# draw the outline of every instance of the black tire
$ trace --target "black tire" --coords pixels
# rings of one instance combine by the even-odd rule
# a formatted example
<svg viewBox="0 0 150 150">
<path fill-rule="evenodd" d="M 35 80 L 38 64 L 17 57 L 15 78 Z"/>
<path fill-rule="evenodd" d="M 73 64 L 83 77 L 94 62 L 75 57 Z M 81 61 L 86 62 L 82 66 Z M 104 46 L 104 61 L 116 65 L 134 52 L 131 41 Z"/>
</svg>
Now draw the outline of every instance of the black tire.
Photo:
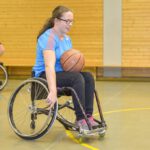
<svg viewBox="0 0 150 150">
<path fill-rule="evenodd" d="M 50 111 L 48 108 L 48 104 L 43 100 L 46 99 L 49 92 L 47 87 L 46 85 L 46 81 L 40 78 L 32 78 L 25 81 L 15 90 L 10 99 L 8 107 L 8 116 L 10 124 L 14 132 L 20 137 L 27 140 L 32 140 L 37 139 L 46 134 L 53 124 L 56 119 L 57 109 L 58 109 L 58 105 L 56 102 L 54 106 Z"/>
<path fill-rule="evenodd" d="M 0 90 L 2 90 L 6 85 L 8 81 L 8 74 L 4 66 L 0 63 Z"/>
</svg>

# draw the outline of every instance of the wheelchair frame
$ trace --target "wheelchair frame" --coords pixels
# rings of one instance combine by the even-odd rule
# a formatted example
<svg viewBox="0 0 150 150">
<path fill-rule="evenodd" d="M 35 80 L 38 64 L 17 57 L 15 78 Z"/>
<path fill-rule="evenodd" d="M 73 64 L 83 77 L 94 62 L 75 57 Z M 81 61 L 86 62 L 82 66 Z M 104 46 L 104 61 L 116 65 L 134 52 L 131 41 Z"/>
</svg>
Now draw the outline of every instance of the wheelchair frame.
<svg viewBox="0 0 150 150">
<path fill-rule="evenodd" d="M 32 140 L 40 138 L 42 136 L 48 132 L 53 125 L 56 119 L 57 120 L 68 130 L 75 131 L 79 132 L 79 136 L 98 134 L 101 136 L 104 136 L 106 131 L 107 126 L 104 119 L 100 103 L 97 92 L 95 91 L 94 93 L 98 109 L 100 120 L 94 119 L 99 125 L 97 128 L 93 129 L 90 124 L 83 108 L 77 94 L 73 88 L 69 87 L 67 87 L 57 88 L 57 92 L 58 100 L 55 104 L 53 108 L 49 109 L 47 104 L 42 100 L 46 99 L 49 92 L 48 89 L 47 81 L 45 79 L 41 78 L 31 78 L 26 80 L 22 83 L 19 86 L 13 93 L 9 101 L 8 110 L 8 116 L 11 127 L 16 134 L 20 137 L 27 140 Z M 64 110 L 65 107 L 74 113 L 74 108 L 72 105 L 72 100 L 65 101 L 65 103 L 61 104 L 59 102 L 59 98 L 63 96 L 70 96 L 70 93 L 74 93 L 77 99 L 86 121 L 89 128 L 89 131 L 82 130 L 82 129 L 75 125 L 74 121 L 76 120 L 71 121 L 67 118 L 66 118 L 61 114 L 61 110 Z M 21 113 L 25 113 L 23 116 L 23 118 L 26 118 L 28 112 L 29 116 L 27 117 L 30 122 L 28 123 L 24 120 L 25 121 L 20 121 L 22 117 L 20 117 Z M 23 110 L 22 106 L 23 106 L 27 105 L 27 112 L 26 114 Z M 29 100 L 29 104 L 26 104 L 28 100 Z M 39 124 L 40 128 L 36 126 Z M 43 115 L 45 116 L 43 117 L 39 117 Z M 48 116 L 44 119 L 42 119 L 46 116 Z M 30 129 L 25 129 L 26 127 Z M 24 102 L 24 105 L 21 104 Z M 19 107 L 20 103 L 21 107 Z M 24 101 L 25 98 L 25 103 Z"/>
</svg>

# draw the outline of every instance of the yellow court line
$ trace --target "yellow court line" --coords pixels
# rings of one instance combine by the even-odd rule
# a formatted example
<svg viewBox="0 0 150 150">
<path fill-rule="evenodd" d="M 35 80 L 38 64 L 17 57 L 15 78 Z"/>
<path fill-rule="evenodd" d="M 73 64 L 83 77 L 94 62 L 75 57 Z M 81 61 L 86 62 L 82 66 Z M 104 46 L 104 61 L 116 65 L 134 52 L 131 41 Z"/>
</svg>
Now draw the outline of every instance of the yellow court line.
<svg viewBox="0 0 150 150">
<path fill-rule="evenodd" d="M 150 110 L 150 108 L 129 108 L 125 109 L 121 109 L 109 111 L 102 113 L 104 114 L 108 114 L 122 112 L 126 112 L 133 111 L 146 110 Z M 100 113 L 96 113 L 96 114 L 93 115 L 95 116 L 100 115 L 98 114 Z"/>
<path fill-rule="evenodd" d="M 76 139 L 70 131 L 66 130 L 66 134 L 75 142 L 79 144 L 80 144 L 80 145 L 92 150 L 101 150 L 99 149 L 98 149 L 88 144 L 79 142 L 80 141 Z M 150 108 L 126 108 L 128 109 L 123 109 L 115 110 L 104 112 L 104 114 L 109 114 L 121 112 L 137 111 L 142 110 L 150 110 Z M 99 115 L 99 113 L 95 113 L 97 114 L 94 114 L 94 116 Z"/>
<path fill-rule="evenodd" d="M 80 144 L 80 145 L 92 150 L 101 150 L 99 149 L 98 149 L 88 144 L 79 142 L 80 141 L 76 139 L 70 131 L 66 130 L 66 134 L 75 142 L 79 144 Z"/>
<path fill-rule="evenodd" d="M 146 110 L 150 110 L 150 108 L 126 108 L 128 109 L 123 109 L 115 110 L 104 112 L 104 114 L 109 114 L 113 113 L 124 112 L 133 111 Z M 94 114 L 97 115 L 99 114 Z"/>
</svg>

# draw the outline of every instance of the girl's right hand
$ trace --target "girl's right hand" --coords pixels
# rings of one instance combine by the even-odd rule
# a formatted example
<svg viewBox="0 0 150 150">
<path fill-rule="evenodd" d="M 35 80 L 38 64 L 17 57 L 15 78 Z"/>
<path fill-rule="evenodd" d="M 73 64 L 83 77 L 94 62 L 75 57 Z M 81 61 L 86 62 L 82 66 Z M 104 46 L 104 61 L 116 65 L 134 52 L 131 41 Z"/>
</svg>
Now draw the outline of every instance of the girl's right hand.
<svg viewBox="0 0 150 150">
<path fill-rule="evenodd" d="M 47 104 L 48 103 L 50 110 L 52 108 L 57 100 L 57 95 L 55 94 L 56 93 L 51 91 L 48 96 L 46 100 Z"/>
</svg>

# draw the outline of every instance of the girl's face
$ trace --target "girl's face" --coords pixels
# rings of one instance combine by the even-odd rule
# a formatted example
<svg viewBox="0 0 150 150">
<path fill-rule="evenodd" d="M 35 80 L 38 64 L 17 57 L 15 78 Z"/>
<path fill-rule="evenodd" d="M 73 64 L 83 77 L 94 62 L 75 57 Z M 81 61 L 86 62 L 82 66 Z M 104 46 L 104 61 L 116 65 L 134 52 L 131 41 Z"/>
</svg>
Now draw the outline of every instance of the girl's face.
<svg viewBox="0 0 150 150">
<path fill-rule="evenodd" d="M 57 24 L 61 33 L 64 34 L 68 33 L 69 32 L 71 27 L 73 23 L 73 13 L 69 11 L 64 13 L 63 13 L 62 17 L 58 18 L 57 19 Z"/>
</svg>

